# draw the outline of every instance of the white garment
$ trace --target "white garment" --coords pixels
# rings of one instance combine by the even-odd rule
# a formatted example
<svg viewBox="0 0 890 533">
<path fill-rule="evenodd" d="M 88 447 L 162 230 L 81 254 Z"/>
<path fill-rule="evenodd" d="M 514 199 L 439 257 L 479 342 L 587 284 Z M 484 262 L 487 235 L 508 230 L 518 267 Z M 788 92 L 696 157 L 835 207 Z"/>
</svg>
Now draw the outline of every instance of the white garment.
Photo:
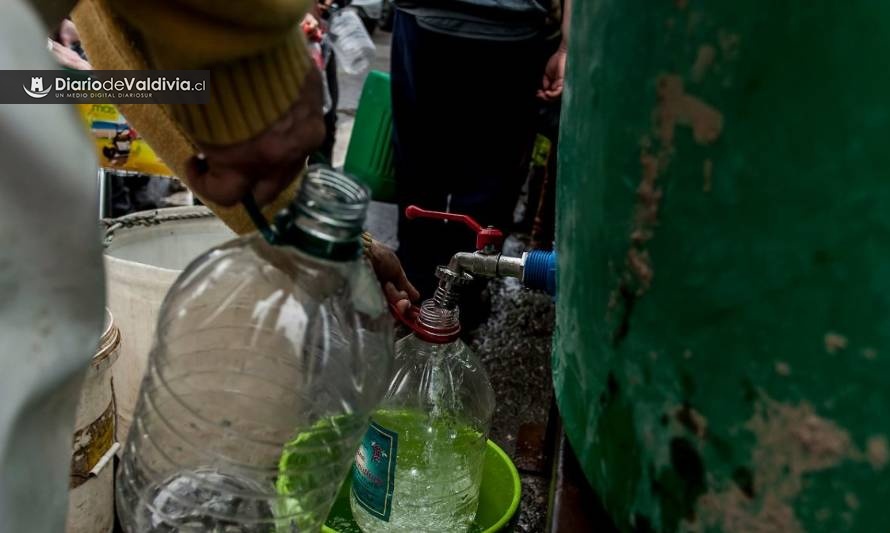
<svg viewBox="0 0 890 533">
<path fill-rule="evenodd" d="M 60 533 L 64 530 L 74 417 L 81 379 L 101 334 L 104 299 L 104 289 L 97 205 L 96 161 L 82 125 L 71 105 L 0 105 L 0 533 Z M 0 10 L 0 69 L 57 69 L 45 46 L 46 32 L 31 9 L 20 0 L 3 0 Z"/>
</svg>

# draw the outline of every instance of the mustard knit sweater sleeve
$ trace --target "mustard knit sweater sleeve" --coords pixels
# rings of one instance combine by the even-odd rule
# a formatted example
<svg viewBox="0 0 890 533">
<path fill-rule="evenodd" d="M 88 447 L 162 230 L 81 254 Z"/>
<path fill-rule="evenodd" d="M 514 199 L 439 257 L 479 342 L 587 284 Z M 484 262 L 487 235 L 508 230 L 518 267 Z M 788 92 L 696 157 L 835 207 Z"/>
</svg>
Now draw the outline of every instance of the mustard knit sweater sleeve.
<svg viewBox="0 0 890 533">
<path fill-rule="evenodd" d="M 313 0 L 79 0 L 72 14 L 90 61 L 95 69 L 122 70 L 157 68 L 186 69 L 207 69 L 211 71 L 211 102 L 206 105 L 172 106 L 136 104 L 117 104 L 118 108 L 177 176 L 185 180 L 187 161 L 199 151 L 195 143 L 222 145 L 236 143 L 253 137 L 283 114 L 300 96 L 306 74 L 311 66 L 298 23 Z M 242 206 L 223 207 L 201 198 L 233 230 L 241 235 L 256 229 Z M 292 200 L 299 184 L 298 178 L 262 211 L 269 219 Z"/>
<path fill-rule="evenodd" d="M 137 33 L 145 56 L 151 67 L 159 69 L 210 69 L 211 100 L 208 105 L 171 105 L 171 112 L 193 141 L 211 144 L 230 144 L 250 139 L 280 117 L 298 98 L 308 69 L 312 67 L 298 23 L 311 5 L 311 0 L 155 0 L 149 1 L 107 0 L 113 12 Z"/>
</svg>

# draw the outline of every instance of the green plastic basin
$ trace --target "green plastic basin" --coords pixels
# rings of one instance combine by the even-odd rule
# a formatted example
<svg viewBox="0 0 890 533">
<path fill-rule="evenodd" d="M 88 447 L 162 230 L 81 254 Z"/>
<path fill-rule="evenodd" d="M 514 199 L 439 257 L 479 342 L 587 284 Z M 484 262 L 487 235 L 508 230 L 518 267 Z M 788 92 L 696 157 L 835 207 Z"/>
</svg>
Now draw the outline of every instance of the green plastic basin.
<svg viewBox="0 0 890 533">
<path fill-rule="evenodd" d="M 485 533 L 506 532 L 512 531 L 517 518 L 521 492 L 521 486 L 519 474 L 511 460 L 501 448 L 489 440 L 483 471 L 483 478 L 480 491 L 479 505 L 475 521 L 477 528 Z M 350 477 L 348 477 L 341 488 L 339 495 L 328 517 L 327 524 L 341 524 L 338 530 L 326 525 L 321 529 L 325 533 L 345 533 L 345 531 L 360 531 L 353 521 L 349 503 Z M 349 523 L 348 528 L 341 525 Z"/>
</svg>

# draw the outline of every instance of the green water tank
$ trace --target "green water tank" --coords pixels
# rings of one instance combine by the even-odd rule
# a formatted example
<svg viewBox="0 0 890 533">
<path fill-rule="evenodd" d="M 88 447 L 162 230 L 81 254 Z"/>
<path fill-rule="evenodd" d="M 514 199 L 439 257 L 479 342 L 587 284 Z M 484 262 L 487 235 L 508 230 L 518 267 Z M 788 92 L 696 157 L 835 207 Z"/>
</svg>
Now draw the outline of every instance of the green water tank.
<svg viewBox="0 0 890 533">
<path fill-rule="evenodd" d="M 876 2 L 575 0 L 559 152 L 558 201 L 559 293 L 553 371 L 558 400 L 570 440 L 588 477 L 620 532 L 887 532 L 886 506 L 890 498 L 890 165 L 890 4 Z"/>
</svg>

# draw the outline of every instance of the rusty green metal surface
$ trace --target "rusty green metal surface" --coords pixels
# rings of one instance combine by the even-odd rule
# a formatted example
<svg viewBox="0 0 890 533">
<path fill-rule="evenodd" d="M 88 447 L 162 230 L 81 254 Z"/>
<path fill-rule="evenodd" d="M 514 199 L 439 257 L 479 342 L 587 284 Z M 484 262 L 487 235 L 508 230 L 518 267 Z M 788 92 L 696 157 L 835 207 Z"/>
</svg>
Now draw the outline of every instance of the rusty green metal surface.
<svg viewBox="0 0 890 533">
<path fill-rule="evenodd" d="M 561 134 L 558 213 L 559 295 L 553 370 L 559 404 L 570 440 L 591 483 L 620 531 L 785 532 L 887 532 L 886 508 L 890 493 L 890 180 L 890 4 L 872 2 L 576 0 Z"/>
</svg>

